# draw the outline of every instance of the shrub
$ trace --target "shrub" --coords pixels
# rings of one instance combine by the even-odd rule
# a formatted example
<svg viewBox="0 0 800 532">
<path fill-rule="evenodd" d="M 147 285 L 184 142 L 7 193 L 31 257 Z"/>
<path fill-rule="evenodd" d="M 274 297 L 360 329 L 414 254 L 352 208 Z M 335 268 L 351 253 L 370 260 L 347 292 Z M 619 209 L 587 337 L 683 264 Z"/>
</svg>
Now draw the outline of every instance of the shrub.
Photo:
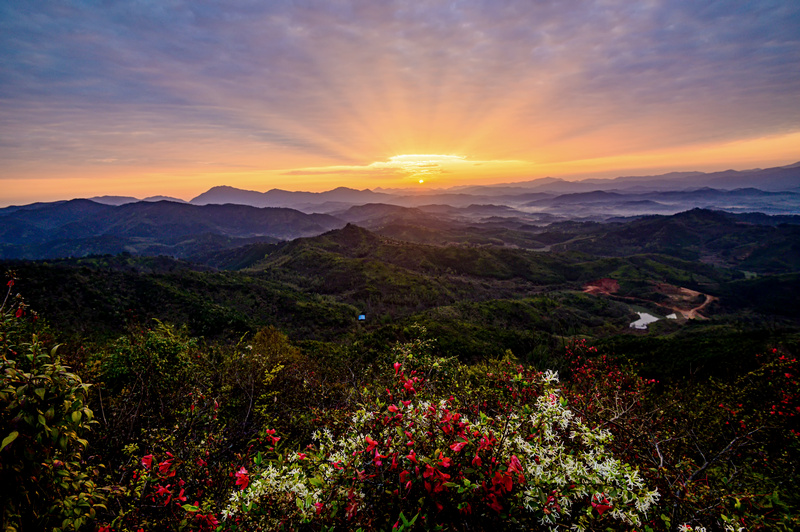
<svg viewBox="0 0 800 532">
<path fill-rule="evenodd" d="M 509 401 L 491 417 L 475 405 L 452 396 L 434 382 L 439 373 L 447 373 L 447 367 L 407 349 L 399 349 L 389 388 L 366 401 L 352 416 L 346 430 L 336 435 L 324 429 L 315 433 L 315 443 L 302 450 L 276 451 L 265 461 L 259 456 L 249 472 L 245 466 L 237 472 L 237 486 L 223 515 L 229 527 L 247 530 L 293 529 L 305 522 L 317 528 L 331 526 L 375 529 L 405 526 L 430 529 L 475 527 L 485 529 L 500 520 L 513 528 L 574 526 L 580 530 L 596 522 L 639 524 L 659 494 L 646 488 L 636 469 L 615 458 L 609 451 L 610 432 L 590 428 L 572 413 L 560 392 L 557 374 L 550 372 L 518 372 L 497 384 L 511 390 Z"/>
<path fill-rule="evenodd" d="M 28 318 L 28 311 L 19 298 L 7 309 L 7 299 L 0 308 L 0 431 L 0 504 L 3 530 L 77 530 L 94 518 L 97 510 L 104 508 L 105 498 L 93 480 L 97 473 L 89 469 L 82 454 L 89 443 L 84 437 L 93 423 L 93 414 L 87 405 L 88 386 L 56 357 L 57 345 L 47 350 Z M 10 292 L 14 280 L 8 283 Z"/>
</svg>

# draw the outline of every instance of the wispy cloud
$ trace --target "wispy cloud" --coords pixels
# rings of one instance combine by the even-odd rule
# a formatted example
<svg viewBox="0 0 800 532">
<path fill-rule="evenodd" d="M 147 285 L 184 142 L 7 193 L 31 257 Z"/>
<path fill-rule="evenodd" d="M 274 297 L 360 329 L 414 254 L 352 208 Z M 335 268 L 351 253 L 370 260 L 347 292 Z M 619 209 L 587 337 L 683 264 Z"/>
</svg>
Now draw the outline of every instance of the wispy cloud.
<svg viewBox="0 0 800 532">
<path fill-rule="evenodd" d="M 735 1 L 659 0 L 573 0 L 522 2 L 514 0 L 330 1 L 147 1 L 107 3 L 72 0 L 60 2 L 0 2 L 0 157 L 32 168 L 35 162 L 118 160 L 121 164 L 189 167 L 201 161 L 269 170 L 284 169 L 296 177 L 339 165 L 342 171 L 393 177 L 406 175 L 402 167 L 372 167 L 373 162 L 408 153 L 458 153 L 477 160 L 523 160 L 532 163 L 568 161 L 788 133 L 800 130 L 800 3 L 789 0 Z M 17 175 L 15 163 L 6 168 L 4 176 Z"/>
<path fill-rule="evenodd" d="M 468 176 L 474 172 L 476 167 L 488 166 L 490 171 L 494 171 L 502 174 L 510 168 L 517 168 L 524 165 L 525 161 L 507 160 L 476 161 L 460 155 L 420 154 L 404 154 L 391 157 L 384 161 L 378 161 L 363 165 L 354 165 L 319 167 L 296 169 L 283 172 L 283 175 L 296 176 L 358 176 L 373 179 L 392 177 L 417 180 L 421 183 L 427 180 L 436 178 L 443 175 L 456 173 Z"/>
</svg>

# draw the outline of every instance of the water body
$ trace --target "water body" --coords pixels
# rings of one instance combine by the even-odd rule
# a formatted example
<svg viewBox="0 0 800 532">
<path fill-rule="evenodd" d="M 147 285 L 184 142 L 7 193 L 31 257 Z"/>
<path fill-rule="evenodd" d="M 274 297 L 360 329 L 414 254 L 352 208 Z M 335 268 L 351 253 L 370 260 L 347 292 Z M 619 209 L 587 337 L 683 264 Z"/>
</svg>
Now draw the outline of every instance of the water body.
<svg viewBox="0 0 800 532">
<path fill-rule="evenodd" d="M 646 330 L 648 325 L 649 324 L 658 321 L 660 318 L 657 317 L 645 312 L 637 312 L 639 319 L 631 323 L 629 327 L 641 330 Z"/>
</svg>

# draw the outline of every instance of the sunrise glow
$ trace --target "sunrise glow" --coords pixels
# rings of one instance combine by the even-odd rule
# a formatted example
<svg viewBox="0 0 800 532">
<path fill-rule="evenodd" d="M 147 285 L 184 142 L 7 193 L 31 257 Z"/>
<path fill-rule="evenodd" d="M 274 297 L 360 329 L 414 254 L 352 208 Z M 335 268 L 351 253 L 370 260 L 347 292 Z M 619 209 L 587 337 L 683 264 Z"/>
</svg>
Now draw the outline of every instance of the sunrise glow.
<svg viewBox="0 0 800 532">
<path fill-rule="evenodd" d="M 190 198 L 218 184 L 265 191 L 274 188 L 320 191 L 346 184 L 360 189 L 424 184 L 428 188 L 521 181 L 551 176 L 569 179 L 693 170 L 707 171 L 786 165 L 800 160 L 798 5 L 790 3 L 772 9 L 746 5 L 723 11 L 672 3 L 622 4 L 589 1 L 582 10 L 524 2 L 491 6 L 472 0 L 455 4 L 436 1 L 412 9 L 379 2 L 358 10 L 338 3 L 307 9 L 289 3 L 256 5 L 246 10 L 224 4 L 205 8 L 180 1 L 162 9 L 148 3 L 94 7 L 77 3 L 68 10 L 45 4 L 35 14 L 21 2 L 0 5 L 0 56 L 5 59 L 0 75 L 0 157 L 3 161 L 1 203 L 8 204 L 107 194 Z"/>
</svg>

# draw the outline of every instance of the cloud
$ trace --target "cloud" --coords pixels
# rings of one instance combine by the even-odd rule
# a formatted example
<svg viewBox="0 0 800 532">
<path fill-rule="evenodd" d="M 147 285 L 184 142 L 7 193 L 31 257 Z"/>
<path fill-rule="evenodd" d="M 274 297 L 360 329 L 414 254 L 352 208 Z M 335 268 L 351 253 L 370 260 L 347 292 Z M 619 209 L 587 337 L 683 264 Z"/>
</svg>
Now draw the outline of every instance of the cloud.
<svg viewBox="0 0 800 532">
<path fill-rule="evenodd" d="M 336 175 L 362 176 L 370 178 L 429 179 L 446 174 L 470 172 L 473 166 L 488 165 L 495 170 L 500 171 L 520 165 L 522 161 L 507 160 L 483 161 L 473 161 L 464 156 L 456 155 L 424 154 L 404 154 L 391 157 L 384 161 L 378 161 L 363 165 L 337 166 L 296 169 L 282 172 L 282 175 L 313 176 Z"/>
<path fill-rule="evenodd" d="M 215 2 L 198 0 L 141 1 L 103 4 L 74 0 L 61 2 L 0 2 L 0 155 L 5 160 L 117 160 L 156 164 L 190 164 L 195 161 L 269 168 L 303 168 L 290 175 L 311 175 L 315 168 L 342 167 L 337 171 L 386 176 L 409 171 L 410 166 L 391 166 L 390 155 L 401 153 L 462 153 L 476 160 L 556 161 L 770 135 L 800 128 L 800 4 L 791 1 L 577 0 L 522 2 L 516 0 L 328 1 Z"/>
</svg>

